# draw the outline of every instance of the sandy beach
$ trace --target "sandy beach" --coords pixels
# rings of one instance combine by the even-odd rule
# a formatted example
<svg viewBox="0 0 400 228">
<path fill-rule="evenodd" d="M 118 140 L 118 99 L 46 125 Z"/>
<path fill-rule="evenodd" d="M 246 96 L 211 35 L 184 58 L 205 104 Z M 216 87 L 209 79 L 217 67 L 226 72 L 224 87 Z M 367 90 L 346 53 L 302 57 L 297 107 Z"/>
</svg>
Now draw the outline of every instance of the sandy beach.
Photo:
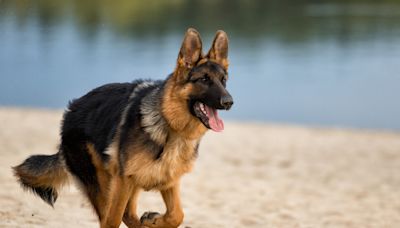
<svg viewBox="0 0 400 228">
<path fill-rule="evenodd" d="M 201 144 L 199 157 L 193 172 L 183 177 L 181 194 L 185 213 L 184 224 L 180 227 L 203 228 L 233 227 L 310 228 L 352 227 L 357 228 L 393 228 L 400 227 L 400 133 L 329 128 L 311 128 L 299 126 L 231 122 L 227 121 L 224 133 L 208 132 Z M 35 196 L 21 189 L 12 174 L 11 167 L 33 154 L 55 154 L 59 138 L 59 131 L 62 111 L 9 108 L 0 108 L 0 227 L 98 227 L 96 217 L 88 203 L 73 184 L 63 189 L 53 209 Z M 164 211 L 161 197 L 155 192 L 146 192 L 141 195 L 139 203 L 139 216 L 145 211 Z"/>
</svg>

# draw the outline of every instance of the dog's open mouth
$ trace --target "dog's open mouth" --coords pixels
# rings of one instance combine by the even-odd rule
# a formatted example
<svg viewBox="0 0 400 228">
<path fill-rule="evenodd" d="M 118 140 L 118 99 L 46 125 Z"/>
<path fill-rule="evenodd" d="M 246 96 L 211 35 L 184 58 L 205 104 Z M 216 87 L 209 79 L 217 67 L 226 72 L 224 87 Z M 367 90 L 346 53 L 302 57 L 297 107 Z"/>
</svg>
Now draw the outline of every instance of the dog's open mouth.
<svg viewBox="0 0 400 228">
<path fill-rule="evenodd" d="M 224 130 L 224 125 L 223 120 L 219 118 L 217 109 L 213 108 L 210 107 L 205 104 L 200 102 L 196 102 L 193 107 L 195 114 L 201 121 L 206 127 L 216 132 L 220 132 Z"/>
</svg>

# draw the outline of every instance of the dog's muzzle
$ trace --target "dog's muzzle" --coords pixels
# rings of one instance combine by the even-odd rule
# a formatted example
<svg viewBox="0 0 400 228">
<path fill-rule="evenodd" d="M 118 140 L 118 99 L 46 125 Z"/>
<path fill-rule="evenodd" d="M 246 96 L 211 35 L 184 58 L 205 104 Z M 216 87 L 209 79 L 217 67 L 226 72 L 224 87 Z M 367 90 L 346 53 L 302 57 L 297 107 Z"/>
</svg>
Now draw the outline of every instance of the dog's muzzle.
<svg viewBox="0 0 400 228">
<path fill-rule="evenodd" d="M 233 104 L 234 103 L 233 100 L 232 96 L 228 94 L 228 95 L 223 96 L 220 100 L 220 104 L 224 109 L 229 110 Z"/>
</svg>

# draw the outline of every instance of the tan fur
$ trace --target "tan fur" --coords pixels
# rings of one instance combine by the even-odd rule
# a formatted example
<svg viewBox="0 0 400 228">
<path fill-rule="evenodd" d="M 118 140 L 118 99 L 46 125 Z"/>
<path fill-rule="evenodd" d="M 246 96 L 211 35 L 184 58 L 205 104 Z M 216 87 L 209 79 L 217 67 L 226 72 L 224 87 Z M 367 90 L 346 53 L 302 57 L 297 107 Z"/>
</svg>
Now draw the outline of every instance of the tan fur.
<svg viewBox="0 0 400 228">
<path fill-rule="evenodd" d="M 33 174 L 28 170 L 25 170 L 24 167 L 20 166 L 22 167 L 17 167 L 13 170 L 15 170 L 15 175 L 22 179 L 28 184 L 34 187 L 51 186 L 53 186 L 57 188 L 61 187 L 65 183 L 68 178 L 68 174 L 62 169 L 51 171 L 51 173 L 47 173 L 39 176 L 35 175 L 31 175 Z"/>
<path fill-rule="evenodd" d="M 201 138 L 205 133 L 207 129 L 198 119 L 191 114 L 187 105 L 187 101 L 191 92 L 193 92 L 193 89 L 191 85 L 181 85 L 181 83 L 176 81 L 178 77 L 174 77 L 167 82 L 164 93 L 165 93 L 163 102 L 162 107 L 162 111 L 167 121 L 172 129 L 183 137 L 192 140 Z"/>
<path fill-rule="evenodd" d="M 108 171 L 99 157 L 98 154 L 95 149 L 93 144 L 89 143 L 87 143 L 87 150 L 91 157 L 92 161 L 92 162 L 96 169 L 96 173 L 98 181 L 100 187 L 99 192 L 95 200 L 96 207 L 98 211 L 100 219 L 104 217 L 106 212 L 103 208 L 106 208 L 108 203 L 105 199 L 107 199 L 109 185 L 110 185 L 111 176 L 109 170 Z"/>
<path fill-rule="evenodd" d="M 113 227 L 120 223 L 123 216 L 126 223 L 132 225 L 129 227 L 139 227 L 139 221 L 136 215 L 136 211 L 137 193 L 133 194 L 134 182 L 128 177 L 119 175 L 118 170 L 118 163 L 115 156 L 111 158 L 109 162 L 104 164 L 95 149 L 93 144 L 89 143 L 87 145 L 88 152 L 91 156 L 92 162 L 95 167 L 100 189 L 96 200 L 97 208 L 99 208 L 101 227 Z M 113 151 L 112 155 L 117 155 L 118 153 L 112 150 L 117 150 L 116 143 L 114 143 L 110 146 L 109 150 Z M 128 199 L 131 204 L 127 205 Z M 128 205 L 129 209 L 125 209 Z"/>
<path fill-rule="evenodd" d="M 143 148 L 133 146 L 133 147 L 129 149 L 133 155 L 127 160 L 125 168 L 125 175 L 130 176 L 134 179 L 136 185 L 146 189 L 144 190 L 156 189 L 160 190 L 169 188 L 185 173 L 189 172 L 192 168 L 195 156 L 195 147 L 199 140 L 186 139 L 182 139 L 179 134 L 172 132 L 169 134 L 169 138 L 164 148 L 163 154 L 160 159 L 156 160 Z"/>
<path fill-rule="evenodd" d="M 127 206 L 128 201 L 131 195 L 133 187 L 133 182 L 128 178 L 120 176 L 114 176 L 111 180 L 110 187 L 108 191 L 108 202 L 107 206 L 104 211 L 106 211 L 105 216 L 101 222 L 101 228 L 119 227 L 119 225 L 122 221 L 123 216 Z"/>
<path fill-rule="evenodd" d="M 179 183 L 177 183 L 172 187 L 161 191 L 162 196 L 164 201 L 166 205 L 167 210 L 165 214 L 156 216 L 149 220 L 145 220 L 143 224 L 147 227 L 152 228 L 162 227 L 163 228 L 176 228 L 182 223 L 184 216 L 180 200 L 179 193 Z"/>
<path fill-rule="evenodd" d="M 115 158 L 111 158 L 110 163 L 104 164 L 99 158 L 92 144 L 87 144 L 88 151 L 96 168 L 96 172 L 101 189 L 97 203 L 99 208 L 103 208 L 101 215 L 101 227 L 113 227 L 113 224 L 118 224 L 122 221 L 117 218 L 123 218 L 124 222 L 132 227 L 140 227 L 138 217 L 136 214 L 136 206 L 140 187 L 146 190 L 155 189 L 160 190 L 163 195 L 164 200 L 169 202 L 166 208 L 170 208 L 170 212 L 160 227 L 173 227 L 165 224 L 174 224 L 183 219 L 183 213 L 181 210 L 180 202 L 178 193 L 168 194 L 172 188 L 176 188 L 180 178 L 183 174 L 189 172 L 192 168 L 195 156 L 195 150 L 198 140 L 183 138 L 175 132 L 170 132 L 167 144 L 165 145 L 163 154 L 159 160 L 155 160 L 144 148 L 133 144 L 128 150 L 132 156 L 127 159 L 123 177 L 116 172 L 118 164 Z M 116 150 L 115 145 L 111 145 L 109 150 Z M 114 152 L 110 154 L 119 154 Z"/>
<path fill-rule="evenodd" d="M 137 215 L 137 203 L 140 191 L 140 189 L 138 188 L 133 188 L 133 189 L 124 213 L 123 218 L 124 223 L 129 227 L 141 227 L 141 224 Z"/>
</svg>

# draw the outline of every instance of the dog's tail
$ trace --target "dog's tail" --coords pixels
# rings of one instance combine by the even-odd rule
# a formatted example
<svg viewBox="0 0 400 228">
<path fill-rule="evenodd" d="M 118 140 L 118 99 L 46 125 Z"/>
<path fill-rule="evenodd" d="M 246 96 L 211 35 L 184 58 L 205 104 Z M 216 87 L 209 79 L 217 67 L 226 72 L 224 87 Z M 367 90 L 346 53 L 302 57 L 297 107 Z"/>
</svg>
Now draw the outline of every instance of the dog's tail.
<svg viewBox="0 0 400 228">
<path fill-rule="evenodd" d="M 47 203 L 52 206 L 55 202 L 58 196 L 57 190 L 67 181 L 68 175 L 63 161 L 61 157 L 62 156 L 60 152 L 53 155 L 34 155 L 28 158 L 21 164 L 13 168 L 14 174 L 17 178 L 23 188 L 31 191 L 36 194 L 40 197 Z"/>
</svg>

